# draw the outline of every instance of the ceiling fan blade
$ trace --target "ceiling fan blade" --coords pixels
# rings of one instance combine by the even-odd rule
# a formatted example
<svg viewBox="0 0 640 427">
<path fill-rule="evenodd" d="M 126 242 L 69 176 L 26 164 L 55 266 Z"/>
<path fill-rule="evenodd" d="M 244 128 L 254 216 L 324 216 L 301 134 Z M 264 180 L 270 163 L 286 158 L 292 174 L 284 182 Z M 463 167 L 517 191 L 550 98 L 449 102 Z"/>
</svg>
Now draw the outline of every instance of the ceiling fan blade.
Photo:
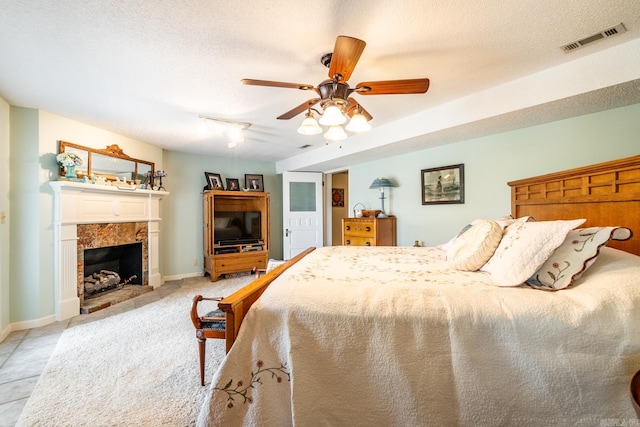
<svg viewBox="0 0 640 427">
<path fill-rule="evenodd" d="M 313 98 L 306 101 L 298 106 L 287 112 L 277 117 L 277 119 L 286 120 L 290 119 L 307 110 L 320 101 L 320 98 Z"/>
<path fill-rule="evenodd" d="M 396 80 L 383 81 L 361 82 L 356 87 L 356 92 L 361 95 L 403 94 L 415 94 L 427 92 L 430 83 L 428 78 L 424 78 L 420 79 Z"/>
<path fill-rule="evenodd" d="M 290 88 L 297 89 L 306 90 L 310 90 L 315 89 L 313 85 L 295 83 L 281 82 L 264 80 L 248 79 L 242 79 L 240 83 L 247 85 L 265 86 L 272 87 Z"/>
<path fill-rule="evenodd" d="M 329 73 L 329 77 L 341 81 L 347 81 L 350 77 L 366 45 L 364 41 L 354 38 L 346 36 L 338 36 L 335 45 L 330 64 Z"/>
<path fill-rule="evenodd" d="M 347 100 L 349 101 L 349 105 L 345 112 L 349 117 L 351 117 L 357 112 L 359 112 L 363 114 L 367 120 L 368 121 L 372 120 L 373 117 L 372 117 L 370 113 L 363 108 L 362 105 L 357 102 L 354 98 L 351 97 Z"/>
</svg>

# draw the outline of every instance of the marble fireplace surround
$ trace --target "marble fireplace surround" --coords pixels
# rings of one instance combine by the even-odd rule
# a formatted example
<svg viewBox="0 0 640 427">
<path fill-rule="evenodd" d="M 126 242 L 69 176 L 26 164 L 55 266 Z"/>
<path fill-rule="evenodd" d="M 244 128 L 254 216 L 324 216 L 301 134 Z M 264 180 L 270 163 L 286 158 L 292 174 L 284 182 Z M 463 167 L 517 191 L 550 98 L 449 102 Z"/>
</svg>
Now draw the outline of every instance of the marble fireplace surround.
<svg viewBox="0 0 640 427">
<path fill-rule="evenodd" d="M 80 314 L 80 298 L 78 290 L 79 279 L 82 274 L 78 267 L 78 252 L 83 242 L 79 244 L 78 225 L 89 224 L 102 224 L 99 229 L 120 228 L 129 228 L 128 223 L 135 223 L 139 231 L 141 227 L 146 229 L 146 248 L 147 256 L 142 260 L 145 264 L 143 268 L 149 285 L 155 288 L 161 286 L 162 278 L 159 271 L 160 201 L 169 192 L 134 189 L 122 189 L 111 186 L 65 181 L 51 181 L 50 184 L 54 191 L 54 275 L 56 320 L 61 321 Z M 81 238 L 87 228 L 83 226 L 81 230 Z"/>
</svg>

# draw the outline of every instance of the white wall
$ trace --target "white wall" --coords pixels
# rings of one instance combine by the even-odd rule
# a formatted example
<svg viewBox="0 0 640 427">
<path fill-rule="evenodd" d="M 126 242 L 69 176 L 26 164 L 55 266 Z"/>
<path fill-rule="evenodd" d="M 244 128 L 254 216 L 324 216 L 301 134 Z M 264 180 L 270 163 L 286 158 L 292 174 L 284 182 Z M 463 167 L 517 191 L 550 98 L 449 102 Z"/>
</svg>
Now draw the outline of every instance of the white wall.
<svg viewBox="0 0 640 427">
<path fill-rule="evenodd" d="M 368 208 L 379 209 L 378 190 L 369 190 L 370 183 L 378 176 L 385 176 L 394 180 L 399 187 L 391 189 L 388 200 L 384 203 L 388 211 L 398 217 L 398 245 L 411 246 L 416 239 L 429 246 L 445 242 L 470 221 L 476 218 L 496 218 L 510 213 L 510 189 L 506 183 L 510 181 L 634 155 L 640 154 L 640 104 L 630 106 L 462 142 L 366 163 L 351 166 L 349 170 L 350 192 L 350 210 L 355 202 L 365 202 Z M 421 205 L 421 170 L 461 163 L 465 164 L 465 203 L 450 205 Z"/>
</svg>

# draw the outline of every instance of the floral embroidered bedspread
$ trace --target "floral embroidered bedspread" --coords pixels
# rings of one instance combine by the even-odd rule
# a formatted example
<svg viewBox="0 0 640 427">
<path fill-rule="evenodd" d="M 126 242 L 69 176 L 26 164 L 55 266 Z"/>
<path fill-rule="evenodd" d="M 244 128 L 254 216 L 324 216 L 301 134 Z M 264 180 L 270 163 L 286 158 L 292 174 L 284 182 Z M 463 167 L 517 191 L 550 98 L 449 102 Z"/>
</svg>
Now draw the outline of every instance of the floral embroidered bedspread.
<svg viewBox="0 0 640 427">
<path fill-rule="evenodd" d="M 501 288 L 494 286 L 486 273 L 456 271 L 447 264 L 443 252 L 436 248 L 390 247 L 336 247 L 319 248 L 288 270 L 269 287 L 247 314 L 236 342 L 214 377 L 197 424 L 201 426 L 262 425 L 266 426 L 479 425 L 601 425 L 608 420 L 629 421 L 635 416 L 628 394 L 630 377 L 640 366 L 640 258 L 608 248 L 574 288 L 552 293 L 527 287 Z"/>
</svg>

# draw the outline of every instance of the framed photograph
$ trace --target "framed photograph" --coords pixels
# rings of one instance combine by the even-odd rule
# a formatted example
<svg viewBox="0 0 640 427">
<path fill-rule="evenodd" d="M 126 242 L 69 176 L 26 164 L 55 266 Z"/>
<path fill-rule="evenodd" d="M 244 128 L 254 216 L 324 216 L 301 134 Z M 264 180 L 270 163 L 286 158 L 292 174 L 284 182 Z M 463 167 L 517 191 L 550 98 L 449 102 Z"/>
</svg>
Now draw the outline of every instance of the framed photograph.
<svg viewBox="0 0 640 427">
<path fill-rule="evenodd" d="M 251 174 L 245 174 L 245 187 L 250 191 L 255 191 L 262 192 L 264 191 L 263 180 L 263 175 Z"/>
<path fill-rule="evenodd" d="M 206 172 L 204 172 L 207 182 L 209 191 L 210 190 L 224 190 L 224 187 L 222 179 L 220 174 L 216 173 Z"/>
<path fill-rule="evenodd" d="M 435 168 L 421 170 L 422 205 L 437 204 L 464 204 L 464 164 L 453 165 Z"/>
<path fill-rule="evenodd" d="M 239 180 L 236 178 L 227 178 L 226 181 L 227 190 L 230 191 L 240 191 L 240 187 Z"/>
<path fill-rule="evenodd" d="M 335 207 L 344 207 L 344 189 L 340 188 L 332 188 L 332 206 Z"/>
</svg>

